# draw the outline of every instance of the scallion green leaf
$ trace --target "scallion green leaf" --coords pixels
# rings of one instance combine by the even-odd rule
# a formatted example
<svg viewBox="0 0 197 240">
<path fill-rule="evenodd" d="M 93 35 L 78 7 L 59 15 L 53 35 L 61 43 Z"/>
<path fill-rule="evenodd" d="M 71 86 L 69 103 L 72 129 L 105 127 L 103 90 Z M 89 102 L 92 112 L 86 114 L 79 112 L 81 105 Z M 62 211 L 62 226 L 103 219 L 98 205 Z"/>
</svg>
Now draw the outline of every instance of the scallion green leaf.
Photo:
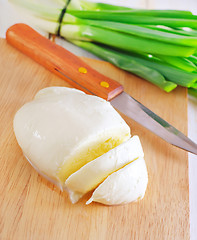
<svg viewBox="0 0 197 240">
<path fill-rule="evenodd" d="M 67 25 L 62 26 L 61 31 L 62 36 L 69 39 L 78 40 L 84 40 L 101 43 L 110 46 L 129 52 L 144 52 L 152 54 L 166 55 L 170 54 L 172 56 L 179 56 L 186 57 L 191 55 L 195 52 L 195 48 L 192 47 L 173 44 L 161 42 L 162 41 L 151 40 L 147 39 L 118 32 L 106 29 L 104 29 L 92 26 L 82 25 Z"/>
<path fill-rule="evenodd" d="M 158 57 L 165 62 L 170 64 L 176 67 L 186 71 L 188 72 L 192 72 L 197 71 L 197 67 L 193 62 L 188 59 L 190 58 L 185 58 L 177 57 L 167 56 L 162 55 L 158 56 Z"/>
<path fill-rule="evenodd" d="M 144 25 L 145 26 L 140 26 L 131 24 L 127 24 L 114 22 L 105 21 L 91 20 L 86 20 L 76 19 L 75 22 L 80 24 L 84 24 L 97 27 L 109 29 L 120 32 L 133 35 L 150 39 L 157 40 L 163 42 L 171 43 L 175 44 L 188 46 L 197 47 L 197 35 L 196 33 L 196 37 L 184 36 L 180 35 L 180 34 L 164 32 L 157 30 L 155 30 L 148 28 Z"/>
<path fill-rule="evenodd" d="M 197 16 L 192 14 L 193 18 L 194 19 L 186 18 L 184 17 L 186 16 L 180 17 L 181 18 L 175 17 L 155 16 L 154 12 L 153 11 L 152 15 L 145 14 L 145 10 L 144 9 L 144 14 L 135 14 L 135 12 L 129 11 L 118 11 L 120 12 L 114 11 L 87 11 L 69 10 L 68 13 L 77 17 L 85 19 L 102 20 L 108 21 L 125 23 L 134 24 L 155 25 L 163 25 L 173 27 L 187 27 L 196 28 L 197 30 Z"/>
</svg>

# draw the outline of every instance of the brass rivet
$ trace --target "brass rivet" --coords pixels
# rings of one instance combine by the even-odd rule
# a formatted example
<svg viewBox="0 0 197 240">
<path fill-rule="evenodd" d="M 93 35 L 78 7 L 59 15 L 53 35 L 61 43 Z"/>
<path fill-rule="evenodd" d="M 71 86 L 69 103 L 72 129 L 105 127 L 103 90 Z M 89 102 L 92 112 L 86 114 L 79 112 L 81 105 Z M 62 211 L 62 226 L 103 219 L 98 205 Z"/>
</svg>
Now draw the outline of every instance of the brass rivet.
<svg viewBox="0 0 197 240">
<path fill-rule="evenodd" d="M 83 74 L 87 73 L 87 69 L 83 67 L 81 67 L 77 70 L 81 73 L 85 73 Z"/>
<path fill-rule="evenodd" d="M 101 82 L 100 83 L 100 84 L 102 87 L 109 88 L 109 83 L 104 81 L 103 81 Z"/>
</svg>

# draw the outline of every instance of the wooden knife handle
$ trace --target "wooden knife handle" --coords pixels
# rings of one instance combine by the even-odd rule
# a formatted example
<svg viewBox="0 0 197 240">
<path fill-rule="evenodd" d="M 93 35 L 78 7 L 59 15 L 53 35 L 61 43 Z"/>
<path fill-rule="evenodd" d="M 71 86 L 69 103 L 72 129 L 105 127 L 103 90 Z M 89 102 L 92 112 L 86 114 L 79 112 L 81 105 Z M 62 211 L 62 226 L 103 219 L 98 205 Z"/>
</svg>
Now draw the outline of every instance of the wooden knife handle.
<svg viewBox="0 0 197 240">
<path fill-rule="evenodd" d="M 41 35 L 34 30 L 26 24 L 15 24 L 8 29 L 6 35 L 7 42 L 22 52 L 30 57 L 37 62 L 45 67 L 52 72 L 64 79 L 70 84 L 75 87 L 86 92 L 87 93 L 91 93 L 96 95 L 107 100 L 110 100 L 119 94 L 123 91 L 122 85 L 115 81 L 101 74 L 92 68 L 75 55 Z"/>
</svg>

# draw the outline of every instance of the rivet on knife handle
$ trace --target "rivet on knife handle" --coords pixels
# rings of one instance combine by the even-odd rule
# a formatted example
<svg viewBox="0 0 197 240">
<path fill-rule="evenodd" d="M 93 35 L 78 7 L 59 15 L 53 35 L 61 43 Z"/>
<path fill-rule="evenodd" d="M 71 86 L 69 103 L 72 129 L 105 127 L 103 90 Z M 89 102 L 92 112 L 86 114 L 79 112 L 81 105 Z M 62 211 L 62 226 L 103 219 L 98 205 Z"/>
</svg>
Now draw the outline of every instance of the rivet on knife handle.
<svg viewBox="0 0 197 240">
<path fill-rule="evenodd" d="M 84 62 L 81 59 L 65 49 L 52 42 L 38 33 L 27 25 L 23 24 L 15 24 L 8 29 L 6 34 L 6 38 L 8 42 L 19 50 L 33 59 L 37 62 L 45 67 L 52 72 L 64 79 L 70 84 L 75 87 L 87 93 L 91 93 L 107 100 L 110 100 L 120 94 L 123 90 L 122 85 L 115 81 L 101 74 L 92 68 Z"/>
</svg>

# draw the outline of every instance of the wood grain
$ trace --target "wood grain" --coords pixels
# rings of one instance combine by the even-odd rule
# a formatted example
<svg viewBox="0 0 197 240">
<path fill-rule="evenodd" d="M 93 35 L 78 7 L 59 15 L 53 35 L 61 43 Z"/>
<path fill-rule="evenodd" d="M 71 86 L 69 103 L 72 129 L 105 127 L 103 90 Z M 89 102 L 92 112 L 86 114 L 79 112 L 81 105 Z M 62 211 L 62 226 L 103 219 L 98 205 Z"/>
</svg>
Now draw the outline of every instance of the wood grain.
<svg viewBox="0 0 197 240">
<path fill-rule="evenodd" d="M 144 150 L 149 176 L 149 183 L 145 197 L 142 201 L 121 206 L 110 207 L 95 203 L 88 206 L 84 205 L 89 196 L 84 197 L 79 203 L 72 205 L 69 200 L 66 192 L 63 193 L 52 184 L 41 178 L 25 159 L 15 139 L 12 127 L 12 123 L 15 112 L 25 103 L 31 100 L 38 90 L 50 86 L 69 86 L 65 82 L 13 48 L 6 44 L 5 40 L 0 40 L 0 47 L 0 137 L 0 239 L 13 240 L 33 239 L 50 240 L 76 239 L 85 240 L 107 240 L 111 239 L 118 240 L 151 240 L 155 239 L 164 240 L 175 240 L 189 239 L 189 198 L 187 153 L 168 144 L 125 116 L 125 119 L 131 127 L 132 133 L 140 136 Z M 88 59 L 83 59 L 90 65 L 124 85 L 126 91 L 183 132 L 187 134 L 187 106 L 186 89 L 178 88 L 172 93 L 168 94 L 163 92 L 156 87 L 141 79 L 118 69 L 107 63 Z"/>
</svg>

